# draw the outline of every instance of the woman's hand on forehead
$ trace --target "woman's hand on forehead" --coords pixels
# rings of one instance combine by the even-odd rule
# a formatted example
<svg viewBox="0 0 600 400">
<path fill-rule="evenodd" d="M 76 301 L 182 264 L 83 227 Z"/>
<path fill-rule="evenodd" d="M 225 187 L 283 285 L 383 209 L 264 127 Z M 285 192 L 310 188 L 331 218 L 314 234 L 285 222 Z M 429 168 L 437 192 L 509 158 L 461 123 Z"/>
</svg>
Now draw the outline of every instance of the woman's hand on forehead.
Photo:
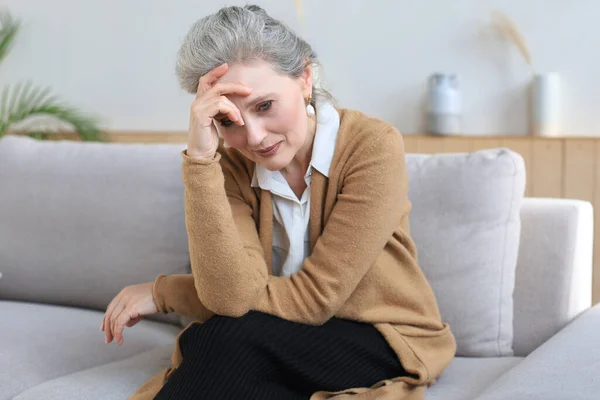
<svg viewBox="0 0 600 400">
<path fill-rule="evenodd" d="M 218 82 L 225 75 L 229 68 L 226 63 L 209 72 L 200 78 L 195 99 L 191 107 L 187 154 L 193 157 L 212 159 L 217 151 L 219 141 L 214 122 L 215 118 L 221 118 L 225 116 L 238 126 L 244 125 L 240 110 L 225 95 L 249 96 L 253 89 L 239 83 L 227 82 Z"/>
</svg>

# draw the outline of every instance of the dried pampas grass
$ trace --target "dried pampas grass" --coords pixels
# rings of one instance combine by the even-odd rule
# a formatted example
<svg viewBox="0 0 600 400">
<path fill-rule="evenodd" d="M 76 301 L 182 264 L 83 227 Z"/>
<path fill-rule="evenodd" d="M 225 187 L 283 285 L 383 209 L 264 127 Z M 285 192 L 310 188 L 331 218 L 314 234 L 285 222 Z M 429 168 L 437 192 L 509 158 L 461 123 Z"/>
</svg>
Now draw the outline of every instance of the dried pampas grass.
<svg viewBox="0 0 600 400">
<path fill-rule="evenodd" d="M 531 54 L 523 36 L 514 21 L 504 13 L 498 11 L 492 12 L 492 24 L 504 37 L 510 41 L 517 47 L 527 64 L 533 69 L 533 64 Z"/>
<path fill-rule="evenodd" d="M 294 0 L 296 7 L 297 12 L 299 20 L 302 21 L 303 21 L 303 9 L 302 0 Z"/>
</svg>

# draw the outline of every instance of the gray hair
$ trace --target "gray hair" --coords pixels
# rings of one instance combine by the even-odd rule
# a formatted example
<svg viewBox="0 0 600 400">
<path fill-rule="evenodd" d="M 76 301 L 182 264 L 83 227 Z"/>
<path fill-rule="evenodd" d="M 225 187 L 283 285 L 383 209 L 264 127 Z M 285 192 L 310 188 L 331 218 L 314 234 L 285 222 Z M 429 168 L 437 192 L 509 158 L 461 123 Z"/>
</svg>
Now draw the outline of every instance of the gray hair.
<svg viewBox="0 0 600 400">
<path fill-rule="evenodd" d="M 176 66 L 176 71 L 181 87 L 188 92 L 193 94 L 197 92 L 199 78 L 223 63 L 231 65 L 238 63 L 247 63 L 260 60 L 270 63 L 277 73 L 295 78 L 300 77 L 308 63 L 318 68 L 317 56 L 310 45 L 283 23 L 269 16 L 264 9 L 255 5 L 248 5 L 244 7 L 231 6 L 222 8 L 216 13 L 200 19 L 190 29 L 179 51 Z M 318 82 L 313 83 L 313 106 L 318 98 L 326 98 L 335 103 L 333 97 L 325 90 L 318 86 Z"/>
</svg>

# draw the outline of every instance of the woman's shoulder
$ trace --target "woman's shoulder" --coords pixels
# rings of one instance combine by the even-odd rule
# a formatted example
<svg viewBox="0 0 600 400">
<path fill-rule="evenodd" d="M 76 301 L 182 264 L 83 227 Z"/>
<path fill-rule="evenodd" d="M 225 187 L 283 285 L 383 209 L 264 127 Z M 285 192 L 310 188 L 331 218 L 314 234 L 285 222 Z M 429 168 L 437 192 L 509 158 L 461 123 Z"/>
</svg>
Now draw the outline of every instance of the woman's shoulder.
<svg viewBox="0 0 600 400">
<path fill-rule="evenodd" d="M 380 118 L 365 113 L 361 111 L 352 109 L 338 108 L 340 116 L 340 126 L 338 134 L 338 147 L 343 148 L 347 150 L 351 149 L 350 154 L 354 153 L 354 150 L 372 148 L 381 154 L 381 152 L 393 151 L 395 152 L 399 150 L 403 152 L 404 147 L 401 133 L 394 125 Z M 347 153 L 342 150 L 341 153 Z"/>
</svg>

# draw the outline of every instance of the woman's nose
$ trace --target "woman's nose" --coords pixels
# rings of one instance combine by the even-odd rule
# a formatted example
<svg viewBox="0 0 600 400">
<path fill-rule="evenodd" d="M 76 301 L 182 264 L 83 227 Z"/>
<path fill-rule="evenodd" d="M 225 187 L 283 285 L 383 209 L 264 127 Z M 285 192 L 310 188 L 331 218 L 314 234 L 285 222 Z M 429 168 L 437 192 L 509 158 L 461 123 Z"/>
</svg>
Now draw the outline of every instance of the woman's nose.
<svg viewBox="0 0 600 400">
<path fill-rule="evenodd" d="M 261 144 L 266 136 L 266 131 L 259 125 L 250 123 L 246 120 L 247 139 L 247 143 L 250 148 L 254 149 L 259 148 Z"/>
</svg>

